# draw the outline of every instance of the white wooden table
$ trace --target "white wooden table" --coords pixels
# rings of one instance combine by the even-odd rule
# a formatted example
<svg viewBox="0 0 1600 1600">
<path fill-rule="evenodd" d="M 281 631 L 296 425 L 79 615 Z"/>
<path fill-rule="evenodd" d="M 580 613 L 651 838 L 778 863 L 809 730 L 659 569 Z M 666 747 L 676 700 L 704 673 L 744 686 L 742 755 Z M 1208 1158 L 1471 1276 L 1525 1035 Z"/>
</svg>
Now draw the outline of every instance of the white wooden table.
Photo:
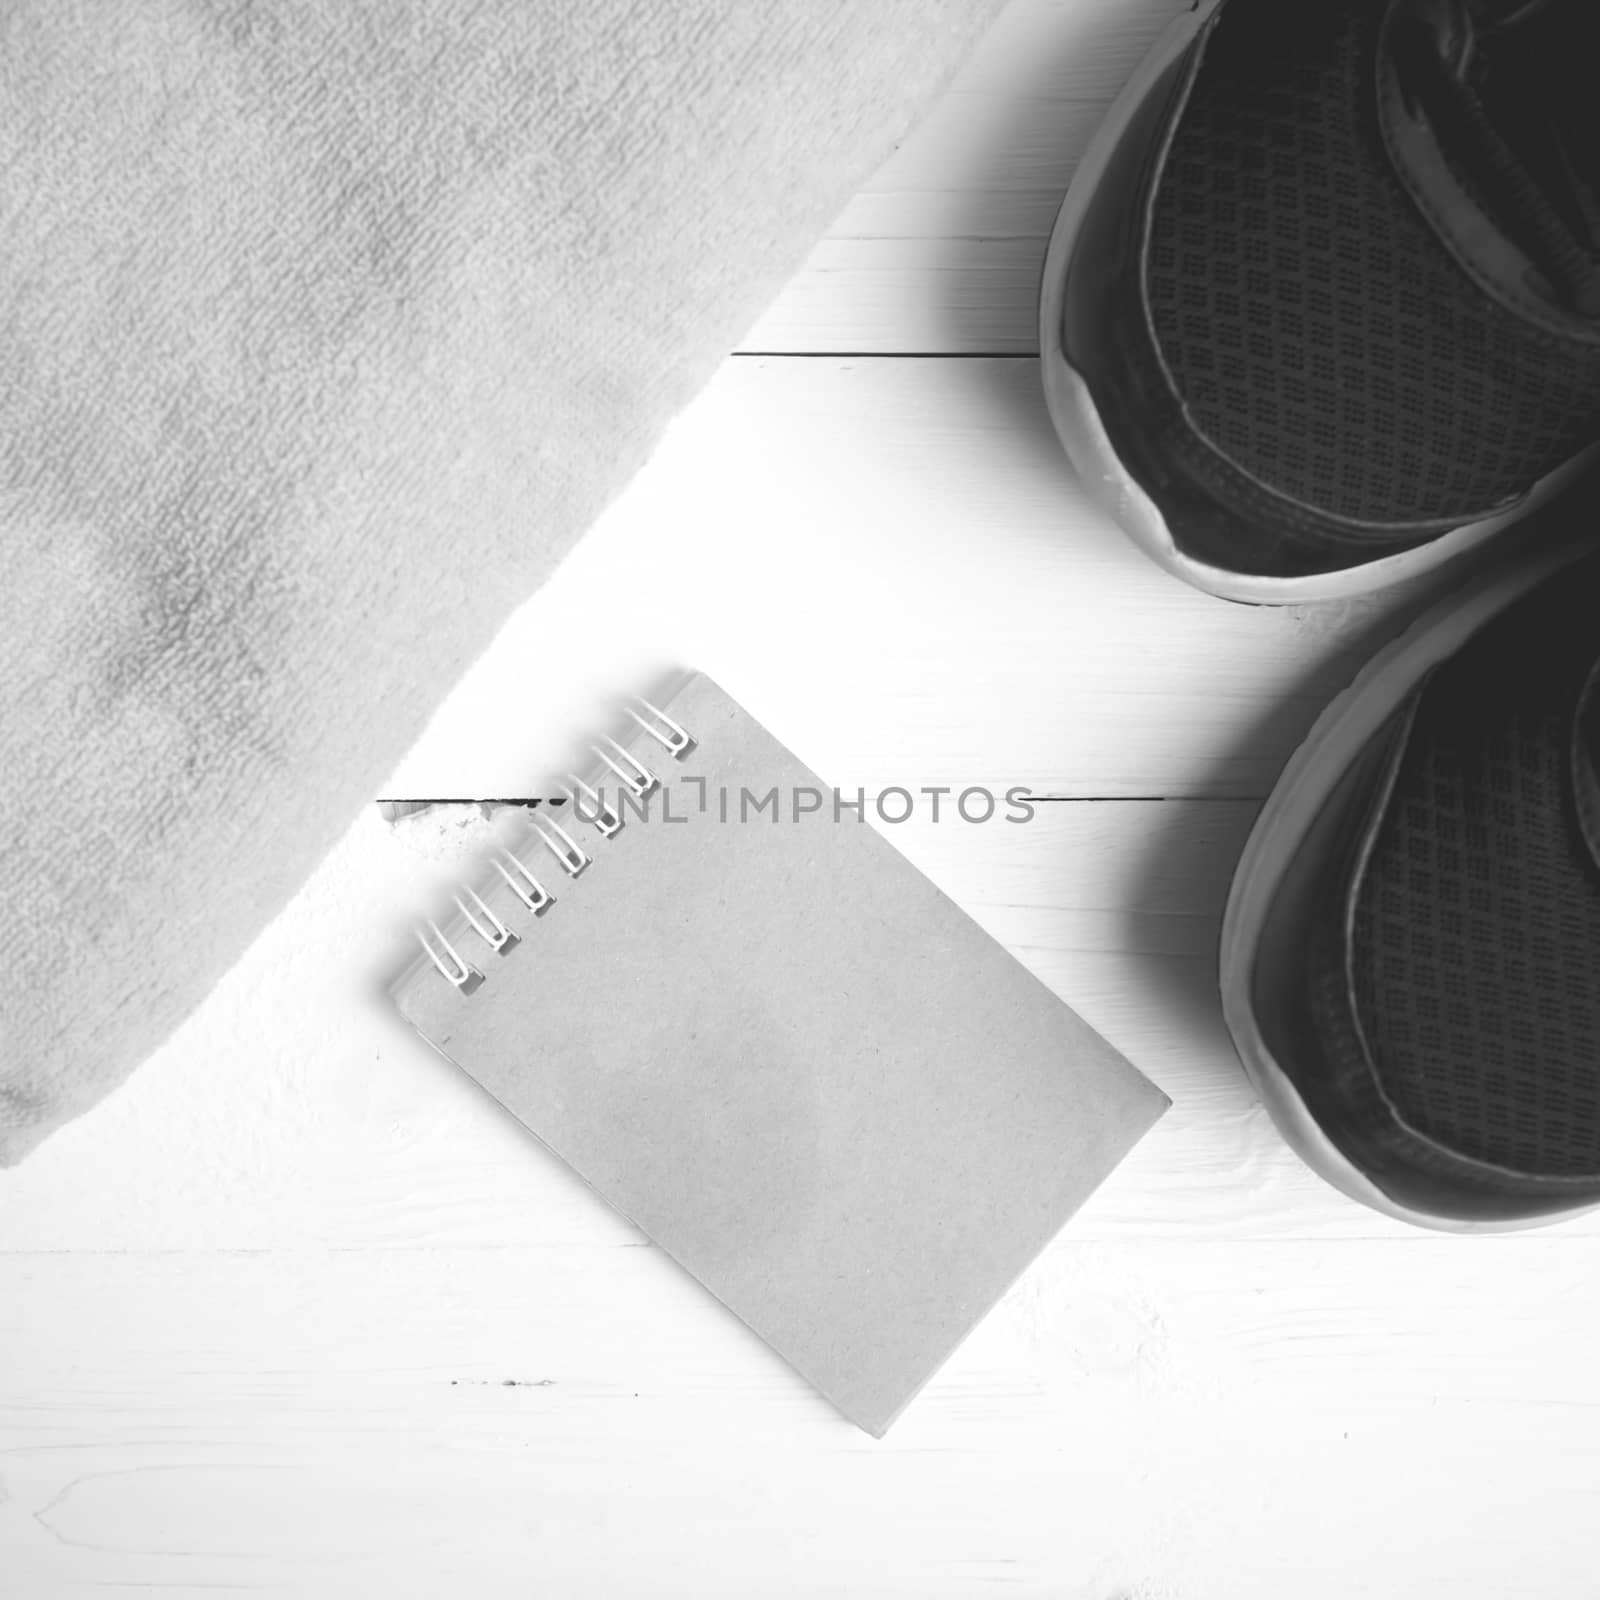
<svg viewBox="0 0 1600 1600">
<path fill-rule="evenodd" d="M 1023 783 L 1064 798 L 1027 827 L 926 821 L 887 831 L 914 860 L 1171 1094 L 1173 1110 L 881 1443 L 853 1430 L 703 1293 L 398 1025 L 381 999 L 411 911 L 484 829 L 470 812 L 387 826 L 373 808 L 202 1011 L 115 1099 L 0 1180 L 0 1594 L 22 1600 L 123 1588 L 196 1597 L 254 1591 L 342 1596 L 964 1596 L 989 1591 L 1082 1600 L 1593 1594 L 1600 1546 L 1600 1223 L 1467 1241 L 1406 1231 L 1337 1197 L 1284 1150 L 1237 1071 L 1212 992 L 1212 943 L 1233 858 L 1275 771 L 1320 704 L 1415 596 L 1304 612 L 1240 609 L 1190 593 L 1146 564 L 1084 500 L 1051 437 L 1037 386 L 1032 292 L 1045 235 L 1077 153 L 1120 79 L 1181 0 L 1018 0 L 943 103 L 860 197 L 632 488 L 451 699 L 389 793 L 496 792 L 550 769 L 614 697 L 674 661 L 706 668 L 812 765 L 841 786 Z"/>
</svg>

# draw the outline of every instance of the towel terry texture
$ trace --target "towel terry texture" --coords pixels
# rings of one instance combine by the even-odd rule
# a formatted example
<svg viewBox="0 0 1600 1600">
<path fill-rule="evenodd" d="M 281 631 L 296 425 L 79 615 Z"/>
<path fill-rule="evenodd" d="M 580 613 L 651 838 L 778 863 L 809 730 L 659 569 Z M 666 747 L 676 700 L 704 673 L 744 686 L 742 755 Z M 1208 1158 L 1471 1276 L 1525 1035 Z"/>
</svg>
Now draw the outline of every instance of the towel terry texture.
<svg viewBox="0 0 1600 1600">
<path fill-rule="evenodd" d="M 0 10 L 0 498 L 8 568 L 0 594 L 0 1163 L 13 1161 L 115 1085 L 176 1026 L 310 872 L 416 735 L 439 699 L 612 495 L 996 12 L 999 0 L 203 0 L 12 0 Z"/>
</svg>

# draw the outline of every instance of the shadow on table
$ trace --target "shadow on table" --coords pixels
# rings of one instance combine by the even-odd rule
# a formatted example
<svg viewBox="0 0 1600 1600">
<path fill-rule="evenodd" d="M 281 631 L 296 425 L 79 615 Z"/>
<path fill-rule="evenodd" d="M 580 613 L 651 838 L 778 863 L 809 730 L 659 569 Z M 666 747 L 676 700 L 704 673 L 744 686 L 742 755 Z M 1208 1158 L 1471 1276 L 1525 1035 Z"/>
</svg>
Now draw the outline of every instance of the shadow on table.
<svg viewBox="0 0 1600 1600">
<path fill-rule="evenodd" d="M 1129 930 L 1148 904 L 1163 902 L 1175 880 L 1198 885 L 1196 912 L 1206 920 L 1205 960 L 1173 961 L 1167 954 L 1139 956 L 1153 1000 L 1172 1009 L 1178 1022 L 1200 1032 L 1216 1030 L 1221 1019 L 1216 962 L 1222 917 L 1233 874 L 1267 792 L 1227 797 L 1230 778 L 1252 759 L 1259 761 L 1263 748 L 1283 747 L 1285 763 L 1330 701 L 1378 649 L 1405 629 L 1437 594 L 1413 586 L 1397 605 L 1376 613 L 1346 634 L 1347 676 L 1330 686 L 1328 661 L 1322 654 L 1285 686 L 1283 696 L 1269 713 L 1213 752 L 1207 766 L 1195 774 L 1195 795 L 1150 807 L 1155 822 L 1133 869 L 1127 916 Z M 1206 836 L 1209 858 L 1199 868 L 1192 859 L 1198 833 Z M 1196 811 L 1215 814 L 1215 823 L 1196 827 Z M 1130 946 L 1138 953 L 1145 947 L 1135 939 Z"/>
<path fill-rule="evenodd" d="M 957 350 L 980 355 L 1024 354 L 1035 349 L 1038 278 L 1053 224 L 1071 178 L 1124 82 L 1172 22 L 1189 9 L 1190 0 L 1075 0 L 1065 4 L 1014 6 L 1004 11 L 953 94 L 936 108 L 919 136 L 928 141 L 929 172 L 919 172 L 919 187 L 939 171 L 939 149 L 948 142 L 960 144 L 960 160 L 949 164 L 950 197 L 967 213 L 947 220 L 948 242 L 959 247 L 954 260 L 928 280 L 946 290 L 922 310 L 936 331 L 930 350 Z M 963 100 L 981 102 L 981 113 L 961 110 Z"/>
</svg>

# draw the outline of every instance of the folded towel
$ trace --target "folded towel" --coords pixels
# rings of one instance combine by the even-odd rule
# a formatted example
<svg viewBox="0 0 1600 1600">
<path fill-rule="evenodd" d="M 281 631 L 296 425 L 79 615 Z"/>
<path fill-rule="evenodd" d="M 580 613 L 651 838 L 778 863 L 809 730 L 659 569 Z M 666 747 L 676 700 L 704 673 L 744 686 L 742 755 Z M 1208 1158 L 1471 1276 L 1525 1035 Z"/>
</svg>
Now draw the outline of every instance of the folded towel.
<svg viewBox="0 0 1600 1600">
<path fill-rule="evenodd" d="M 0 1163 L 18 1160 L 49 1130 L 100 1098 L 172 1030 L 304 879 L 419 731 L 436 702 L 618 488 L 998 8 L 998 0 L 147 0 L 17 0 L 0 10 L 0 515 L 10 565 L 0 590 L 0 903 Z"/>
</svg>

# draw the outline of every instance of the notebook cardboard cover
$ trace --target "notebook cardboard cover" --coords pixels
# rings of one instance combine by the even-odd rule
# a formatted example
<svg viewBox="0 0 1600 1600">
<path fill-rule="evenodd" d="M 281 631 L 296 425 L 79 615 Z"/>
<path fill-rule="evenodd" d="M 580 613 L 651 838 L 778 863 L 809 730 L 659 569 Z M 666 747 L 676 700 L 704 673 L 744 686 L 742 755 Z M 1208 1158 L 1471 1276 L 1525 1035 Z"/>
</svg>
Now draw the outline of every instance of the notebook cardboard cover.
<svg viewBox="0 0 1600 1600">
<path fill-rule="evenodd" d="M 594 860 L 570 880 L 532 834 L 515 850 L 558 901 L 536 919 L 493 871 L 473 884 L 519 941 L 497 956 L 460 920 L 440 925 L 484 979 L 464 996 L 423 957 L 394 986 L 398 1004 L 412 1024 L 780 1353 L 852 1421 L 878 1436 L 1165 1108 L 1165 1097 L 849 808 L 836 815 L 831 791 L 709 679 L 695 676 L 663 707 L 697 742 L 680 761 L 639 729 L 619 743 L 662 780 L 643 817 L 620 805 L 616 779 L 595 783 L 626 823 L 607 840 L 567 812 L 557 814 Z"/>
</svg>

